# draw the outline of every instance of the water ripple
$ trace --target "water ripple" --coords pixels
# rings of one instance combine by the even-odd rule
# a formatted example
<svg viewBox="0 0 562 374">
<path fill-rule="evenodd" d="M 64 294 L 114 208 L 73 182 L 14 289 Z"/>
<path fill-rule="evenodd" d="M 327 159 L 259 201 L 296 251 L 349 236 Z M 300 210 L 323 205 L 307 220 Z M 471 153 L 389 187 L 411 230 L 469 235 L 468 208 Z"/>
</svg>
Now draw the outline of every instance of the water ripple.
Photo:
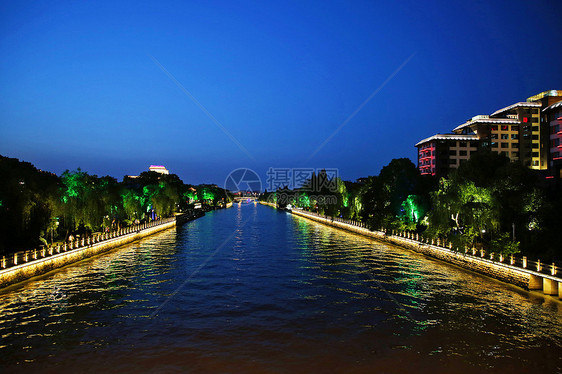
<svg viewBox="0 0 562 374">
<path fill-rule="evenodd" d="M 219 372 L 301 373 L 320 372 L 505 372 L 560 372 L 562 365 L 562 304 L 549 297 L 538 296 L 392 246 L 330 228 L 262 206 L 247 205 L 223 211 L 215 211 L 198 220 L 66 268 L 41 279 L 30 281 L 0 293 L 0 369 L 19 372 L 70 371 L 93 372 L 147 371 L 212 373 Z M 224 241 L 236 230 L 236 234 L 224 245 Z"/>
</svg>

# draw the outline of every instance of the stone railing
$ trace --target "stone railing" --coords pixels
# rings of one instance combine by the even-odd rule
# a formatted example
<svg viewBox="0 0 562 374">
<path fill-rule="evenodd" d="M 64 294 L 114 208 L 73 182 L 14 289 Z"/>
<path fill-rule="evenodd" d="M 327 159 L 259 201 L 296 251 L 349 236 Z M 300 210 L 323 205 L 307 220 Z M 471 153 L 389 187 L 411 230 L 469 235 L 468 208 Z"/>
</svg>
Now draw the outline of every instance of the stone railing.
<svg viewBox="0 0 562 374">
<path fill-rule="evenodd" d="M 526 256 L 518 257 L 512 255 L 506 256 L 502 254 L 474 248 L 455 248 L 451 242 L 440 238 L 428 238 L 414 232 L 388 230 L 374 231 L 369 230 L 364 223 L 356 221 L 322 215 L 294 208 L 293 213 L 327 224 L 398 245 L 483 274 L 532 290 L 539 290 L 548 295 L 557 295 L 562 299 L 562 282 L 560 264 L 555 263 L 545 264 L 539 260 L 531 261 Z"/>
<path fill-rule="evenodd" d="M 555 262 L 549 263 L 544 263 L 539 259 L 535 261 L 529 260 L 526 256 L 518 257 L 511 255 L 504 255 L 500 253 L 474 248 L 467 247 L 461 248 L 455 247 L 452 242 L 442 238 L 429 238 L 414 232 L 391 230 L 390 235 L 410 240 L 420 244 L 426 244 L 450 250 L 450 251 L 477 258 L 486 259 L 491 261 L 510 265 L 511 266 L 553 276 L 562 275 L 561 266 Z M 390 233 L 386 231 L 387 235 Z"/>
<path fill-rule="evenodd" d="M 169 223 L 176 220 L 174 216 L 173 218 L 167 218 L 127 227 L 102 233 L 96 233 L 87 237 L 83 237 L 70 241 L 61 245 L 51 246 L 44 248 L 15 252 L 15 253 L 3 256 L 0 260 L 0 269 L 5 269 L 39 260 L 65 252 L 77 249 L 91 247 L 103 243 L 128 235 L 135 234 L 143 230 L 149 229 L 153 227 Z"/>
</svg>

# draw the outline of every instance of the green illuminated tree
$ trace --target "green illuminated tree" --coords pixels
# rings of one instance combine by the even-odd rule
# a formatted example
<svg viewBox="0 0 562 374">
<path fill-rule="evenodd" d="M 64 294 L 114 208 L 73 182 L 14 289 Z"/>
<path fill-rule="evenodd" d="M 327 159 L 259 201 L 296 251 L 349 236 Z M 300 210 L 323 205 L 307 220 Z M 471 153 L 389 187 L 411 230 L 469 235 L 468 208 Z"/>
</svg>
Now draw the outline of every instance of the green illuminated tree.
<svg viewBox="0 0 562 374">
<path fill-rule="evenodd" d="M 472 181 L 459 181 L 457 177 L 449 180 L 442 178 L 439 190 L 433 194 L 433 209 L 430 215 L 430 226 L 428 232 L 434 235 L 447 236 L 450 240 L 455 242 L 458 247 L 473 246 L 477 237 L 482 238 L 485 233 L 497 232 L 499 228 L 499 207 L 490 189 L 482 187 L 477 187 Z"/>
<path fill-rule="evenodd" d="M 127 188 L 123 188 L 121 195 L 123 209 L 126 215 L 130 221 L 141 220 L 145 219 L 146 208 L 143 208 L 144 204 L 144 197 L 135 190 Z"/>
<path fill-rule="evenodd" d="M 379 176 L 369 177 L 363 188 L 361 195 L 362 211 L 361 215 L 363 220 L 368 223 L 370 227 L 374 229 L 387 228 L 399 228 L 403 225 L 399 218 L 403 213 L 402 203 L 407 199 L 409 195 L 416 194 L 421 185 L 419 172 L 414 164 L 408 159 L 402 158 L 400 159 L 394 159 L 386 166 L 382 168 Z"/>
<path fill-rule="evenodd" d="M 403 222 L 407 225 L 409 229 L 415 229 L 417 224 L 421 222 L 425 216 L 428 209 L 428 205 L 424 199 L 418 195 L 409 195 L 403 203 L 402 202 L 403 213 L 400 217 Z"/>
</svg>

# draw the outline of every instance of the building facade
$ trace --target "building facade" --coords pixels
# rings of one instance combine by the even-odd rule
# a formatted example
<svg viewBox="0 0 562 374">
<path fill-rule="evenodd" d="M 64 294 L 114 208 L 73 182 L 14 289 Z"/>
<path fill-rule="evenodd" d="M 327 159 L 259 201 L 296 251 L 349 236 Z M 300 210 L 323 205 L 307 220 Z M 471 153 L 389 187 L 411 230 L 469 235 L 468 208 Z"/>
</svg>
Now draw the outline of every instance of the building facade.
<svg viewBox="0 0 562 374">
<path fill-rule="evenodd" d="M 518 102 L 495 112 L 489 117 L 498 118 L 510 117 L 516 119 L 519 123 L 517 129 L 519 156 L 519 160 L 527 167 L 537 170 L 546 170 L 548 167 L 547 159 L 548 151 L 546 147 L 546 132 L 544 128 L 541 128 L 541 110 L 542 104 L 539 102 Z"/>
<path fill-rule="evenodd" d="M 149 171 L 158 172 L 156 173 L 165 174 L 169 174 L 169 172 L 164 166 L 160 165 L 152 165 L 149 167 Z"/>
<path fill-rule="evenodd" d="M 562 154 L 562 150 L 551 146 L 558 141 L 558 129 L 554 136 L 552 132 L 557 118 L 557 103 L 562 102 L 562 90 L 550 90 L 530 97 L 524 102 L 518 102 L 496 111 L 489 115 L 478 115 L 453 129 L 453 134 L 437 134 L 416 144 L 418 151 L 418 168 L 421 174 L 445 176 L 453 169 L 458 168 L 461 162 L 468 159 L 475 151 L 486 150 L 506 155 L 511 161 L 520 162 L 531 169 L 540 170 L 546 170 L 554 166 L 552 155 L 558 150 L 558 157 Z M 454 137 L 466 137 L 457 139 Z"/>
<path fill-rule="evenodd" d="M 446 175 L 450 170 L 458 168 L 461 163 L 469 159 L 472 154 L 478 150 L 478 137 L 474 135 L 438 134 L 423 140 L 416 144 L 418 148 L 418 166 L 419 170 L 422 175 Z"/>
<path fill-rule="evenodd" d="M 559 185 L 562 178 L 562 100 L 549 106 L 543 110 L 543 116 L 548 127 L 549 131 L 549 158 L 548 160 L 550 173 L 548 178 L 555 178 Z"/>
</svg>

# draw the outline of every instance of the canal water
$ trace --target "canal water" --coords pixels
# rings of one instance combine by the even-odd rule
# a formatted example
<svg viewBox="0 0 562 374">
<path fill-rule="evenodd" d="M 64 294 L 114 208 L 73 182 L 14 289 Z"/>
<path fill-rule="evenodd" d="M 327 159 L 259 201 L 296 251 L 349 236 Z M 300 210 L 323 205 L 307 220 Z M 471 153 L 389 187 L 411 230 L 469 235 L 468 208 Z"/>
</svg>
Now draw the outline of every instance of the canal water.
<svg viewBox="0 0 562 374">
<path fill-rule="evenodd" d="M 232 208 L 213 212 L 179 227 L 0 292 L 0 372 L 55 372 L 306 373 L 549 373 L 562 372 L 562 304 L 549 296 L 539 296 L 424 257 L 418 254 L 331 228 L 262 205 L 236 205 Z"/>
</svg>

